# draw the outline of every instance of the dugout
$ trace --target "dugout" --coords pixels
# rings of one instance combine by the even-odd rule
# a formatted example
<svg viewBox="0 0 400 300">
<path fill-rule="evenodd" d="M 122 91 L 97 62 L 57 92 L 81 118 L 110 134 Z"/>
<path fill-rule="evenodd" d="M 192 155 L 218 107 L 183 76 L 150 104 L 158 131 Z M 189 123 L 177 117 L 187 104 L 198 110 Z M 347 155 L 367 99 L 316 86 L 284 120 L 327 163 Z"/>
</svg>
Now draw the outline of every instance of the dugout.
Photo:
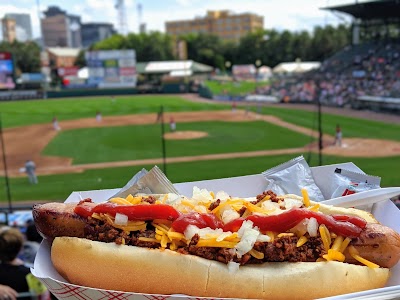
<svg viewBox="0 0 400 300">
<path fill-rule="evenodd" d="M 138 76 L 137 90 L 141 93 L 152 93 L 156 92 L 169 93 L 197 92 L 200 82 L 208 77 L 213 71 L 213 67 L 190 60 L 184 60 L 180 61 L 158 61 L 137 63 L 136 68 Z"/>
</svg>

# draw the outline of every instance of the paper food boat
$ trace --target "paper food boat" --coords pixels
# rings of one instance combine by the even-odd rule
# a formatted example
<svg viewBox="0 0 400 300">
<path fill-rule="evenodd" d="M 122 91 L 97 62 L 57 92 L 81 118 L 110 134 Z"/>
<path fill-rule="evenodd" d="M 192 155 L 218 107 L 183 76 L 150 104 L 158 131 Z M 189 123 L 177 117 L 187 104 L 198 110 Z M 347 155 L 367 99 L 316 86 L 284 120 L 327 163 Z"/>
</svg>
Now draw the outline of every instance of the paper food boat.
<svg viewBox="0 0 400 300">
<path fill-rule="evenodd" d="M 104 300 L 111 299 L 136 300 L 149 299 L 157 300 L 168 299 L 172 300 L 199 299 L 222 299 L 220 298 L 208 298 L 194 297 L 183 295 L 170 295 L 127 293 L 115 291 L 97 289 L 74 285 L 69 283 L 57 273 L 52 264 L 50 258 L 50 245 L 45 239 L 41 245 L 36 257 L 32 271 L 33 275 L 40 279 L 55 296 L 59 299 L 80 299 L 78 300 L 100 299 Z M 181 183 L 174 185 L 180 193 L 189 197 L 192 195 L 193 187 L 205 188 L 211 191 L 224 191 L 231 195 L 242 197 L 250 197 L 263 192 L 266 188 L 266 179 L 260 174 L 246 176 L 193 182 Z M 378 289 L 349 294 L 326 298 L 324 299 L 391 299 L 400 298 L 400 262 L 391 271 L 391 277 L 386 287 Z M 389 198 L 393 196 L 393 189 L 387 192 L 387 196 L 385 193 L 369 198 L 375 199 L 372 212 L 379 222 L 400 232 L 400 211 Z M 333 187 L 329 186 L 336 167 L 343 168 L 357 172 L 363 172 L 359 168 L 352 163 L 338 164 L 311 168 L 316 183 L 324 195 L 330 195 Z M 120 189 L 110 189 L 108 190 L 99 190 L 78 192 L 74 192 L 67 198 L 66 202 L 77 202 L 82 198 L 90 197 L 95 202 L 100 202 L 115 194 Z M 375 193 L 380 190 L 371 190 L 363 193 L 352 195 L 353 204 L 361 200 L 360 198 L 366 195 Z M 398 192 L 400 195 L 400 188 L 395 188 Z M 380 189 L 384 192 L 387 190 Z"/>
</svg>

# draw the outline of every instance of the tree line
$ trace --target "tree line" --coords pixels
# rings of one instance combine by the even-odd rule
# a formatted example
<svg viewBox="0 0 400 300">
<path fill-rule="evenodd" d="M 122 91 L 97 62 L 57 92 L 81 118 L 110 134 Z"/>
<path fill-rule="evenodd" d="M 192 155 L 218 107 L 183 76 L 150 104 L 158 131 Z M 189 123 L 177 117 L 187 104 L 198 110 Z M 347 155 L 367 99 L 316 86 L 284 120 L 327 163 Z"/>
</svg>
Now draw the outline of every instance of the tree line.
<svg viewBox="0 0 400 300">
<path fill-rule="evenodd" d="M 201 33 L 197 34 L 193 33 L 174 38 L 170 35 L 155 31 L 147 33 L 131 33 L 125 36 L 116 34 L 91 46 L 88 50 L 136 49 L 137 62 L 174 60 L 179 59 L 174 48 L 178 41 L 185 41 L 187 48 L 187 58 L 205 64 L 224 70 L 227 66 L 237 64 L 254 64 L 258 60 L 264 65 L 273 67 L 282 62 L 289 62 L 298 59 L 305 61 L 322 61 L 351 43 L 351 31 L 348 25 L 340 25 L 336 27 L 329 25 L 324 27 L 315 27 L 312 32 L 305 31 L 293 32 L 287 30 L 283 31 L 271 30 L 259 30 L 242 37 L 238 43 L 224 41 L 216 36 Z M 40 47 L 33 42 L 22 43 L 17 41 L 10 43 L 3 41 L 0 45 L 0 51 L 8 51 L 13 53 L 17 74 L 28 72 L 40 72 Z M 76 62 L 76 66 L 85 66 L 85 50 L 81 50 Z"/>
<path fill-rule="evenodd" d="M 283 31 L 271 30 L 261 30 L 250 33 L 240 39 L 239 43 L 224 41 L 217 36 L 201 33 L 193 33 L 181 36 L 177 39 L 159 32 L 154 32 L 137 34 L 131 33 L 126 36 L 116 35 L 92 45 L 90 50 L 135 49 L 138 62 L 158 61 L 178 59 L 173 51 L 175 43 L 179 40 L 185 41 L 187 46 L 187 57 L 192 60 L 218 68 L 225 69 L 228 64 L 254 64 L 258 59 L 262 64 L 273 67 L 282 62 L 289 62 L 298 59 L 305 61 L 322 61 L 351 43 L 351 31 L 349 26 L 344 25 L 333 26 L 329 25 L 324 27 L 316 26 L 312 32 L 305 31 L 293 32 L 287 30 Z"/>
</svg>

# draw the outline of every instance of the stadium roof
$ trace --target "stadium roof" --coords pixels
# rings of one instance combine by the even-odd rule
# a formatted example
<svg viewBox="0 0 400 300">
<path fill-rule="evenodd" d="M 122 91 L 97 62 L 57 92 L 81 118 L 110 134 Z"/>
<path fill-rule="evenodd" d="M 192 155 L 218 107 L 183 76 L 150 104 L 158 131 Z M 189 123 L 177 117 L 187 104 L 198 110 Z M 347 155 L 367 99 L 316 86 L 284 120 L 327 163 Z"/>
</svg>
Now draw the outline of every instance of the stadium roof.
<svg viewBox="0 0 400 300">
<path fill-rule="evenodd" d="M 337 11 L 349 14 L 358 19 L 367 20 L 377 19 L 400 18 L 400 0 L 379 0 L 375 1 L 363 2 L 361 3 L 356 1 L 356 3 L 352 4 L 336 6 L 327 7 L 321 8 L 325 10 Z"/>
<path fill-rule="evenodd" d="M 67 56 L 74 57 L 78 56 L 79 53 L 81 49 L 77 48 L 56 47 L 55 47 L 51 47 L 47 48 L 48 51 L 49 52 L 56 56 L 62 56 L 66 57 Z"/>
<path fill-rule="evenodd" d="M 137 63 L 136 68 L 137 72 L 143 74 L 169 74 L 179 76 L 178 74 L 188 74 L 189 72 L 196 73 L 208 73 L 212 71 L 213 67 L 203 64 L 195 62 L 191 60 L 187 60 L 185 61 L 158 61 L 142 63 Z"/>
<path fill-rule="evenodd" d="M 310 71 L 314 69 L 318 69 L 322 63 L 313 61 L 308 61 L 310 62 L 284 62 L 279 64 L 275 67 L 272 69 L 273 73 L 301 73 Z"/>
</svg>

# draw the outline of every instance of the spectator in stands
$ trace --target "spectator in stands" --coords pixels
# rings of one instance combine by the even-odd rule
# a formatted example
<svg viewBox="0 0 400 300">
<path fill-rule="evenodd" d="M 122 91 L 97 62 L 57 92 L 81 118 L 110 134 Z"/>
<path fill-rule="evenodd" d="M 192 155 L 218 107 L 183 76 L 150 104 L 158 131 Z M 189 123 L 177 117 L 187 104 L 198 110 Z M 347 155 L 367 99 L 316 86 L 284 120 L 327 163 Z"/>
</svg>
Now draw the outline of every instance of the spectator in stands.
<svg viewBox="0 0 400 300">
<path fill-rule="evenodd" d="M 33 220 L 29 220 L 27 223 L 25 235 L 26 239 L 23 245 L 22 252 L 22 256 L 24 260 L 27 265 L 33 266 L 34 261 L 36 254 L 39 249 L 40 244 L 42 240 L 41 236 L 38 232 L 35 225 L 34 224 Z"/>
<path fill-rule="evenodd" d="M 17 298 L 18 293 L 12 288 L 6 285 L 4 285 L 0 284 L 0 299 L 3 300 L 16 300 Z"/>
<path fill-rule="evenodd" d="M 17 228 L 11 228 L 7 226 L 4 226 L 0 228 L 0 262 L 1 260 L 0 269 L 0 284 L 7 285 L 15 290 L 19 293 L 29 293 L 30 291 L 27 280 L 27 276 L 31 273 L 29 267 L 25 266 L 23 261 L 17 257 L 21 250 L 23 243 L 23 235 Z M 29 297 L 22 297 L 18 299 L 32 299 Z"/>
<path fill-rule="evenodd" d="M 27 175 L 30 183 L 33 184 L 37 184 L 38 182 L 38 180 L 35 172 L 36 168 L 36 167 L 35 163 L 31 160 L 27 160 L 25 164 L 25 172 Z"/>
<path fill-rule="evenodd" d="M 342 145 L 342 132 L 341 128 L 339 124 L 336 125 L 335 136 L 335 140 L 334 145 L 336 146 L 337 144 L 340 148 Z"/>
</svg>

